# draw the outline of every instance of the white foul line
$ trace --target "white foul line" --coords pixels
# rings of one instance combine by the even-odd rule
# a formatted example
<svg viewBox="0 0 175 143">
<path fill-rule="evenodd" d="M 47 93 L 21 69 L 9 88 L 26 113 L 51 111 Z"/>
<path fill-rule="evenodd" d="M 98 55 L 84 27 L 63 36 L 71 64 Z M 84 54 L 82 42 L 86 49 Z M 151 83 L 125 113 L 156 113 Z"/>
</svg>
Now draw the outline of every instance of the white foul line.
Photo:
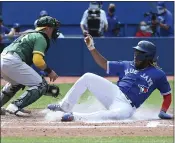
<svg viewBox="0 0 175 143">
<path fill-rule="evenodd" d="M 145 126 L 4 126 L 0 129 L 6 128 L 13 129 L 28 128 L 40 128 L 55 129 L 85 129 L 89 128 L 87 129 L 103 128 L 145 128 Z"/>
<path fill-rule="evenodd" d="M 5 128 L 12 129 L 17 129 L 24 128 L 22 129 L 27 128 L 37 128 L 41 129 L 39 128 L 45 129 L 43 128 L 50 129 L 88 129 L 86 128 L 90 129 L 105 128 L 155 128 L 152 126 L 153 127 L 148 126 L 150 127 L 146 126 L 33 126 L 35 125 L 31 126 L 27 126 L 23 125 L 25 126 L 4 126 L 0 128 L 3 129 L 7 129 Z M 159 126 L 162 127 L 169 127 L 171 126 L 164 125 Z"/>
<path fill-rule="evenodd" d="M 156 127 L 161 123 L 157 121 L 151 121 L 147 123 L 149 124 L 146 125 L 146 127 Z"/>
</svg>

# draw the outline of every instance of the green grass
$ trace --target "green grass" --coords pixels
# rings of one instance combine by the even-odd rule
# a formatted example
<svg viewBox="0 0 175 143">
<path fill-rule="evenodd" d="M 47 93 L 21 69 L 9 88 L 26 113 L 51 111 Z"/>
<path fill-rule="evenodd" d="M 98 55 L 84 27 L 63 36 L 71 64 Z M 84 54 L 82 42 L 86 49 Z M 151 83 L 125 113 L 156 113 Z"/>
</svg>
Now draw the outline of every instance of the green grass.
<svg viewBox="0 0 175 143">
<path fill-rule="evenodd" d="M 58 98 L 54 98 L 47 96 L 43 96 L 37 101 L 28 107 L 29 108 L 43 108 L 47 107 L 48 104 L 52 103 L 57 102 L 64 97 L 64 96 L 67 92 L 72 86 L 74 84 L 61 84 L 59 85 L 61 92 L 62 96 L 61 94 Z M 162 103 L 162 97 L 159 92 L 158 90 L 155 90 L 152 94 L 146 101 L 144 104 L 145 105 L 150 105 L 148 106 L 152 105 L 150 106 L 160 107 Z M 84 101 L 90 96 L 93 98 L 91 99 L 96 98 L 88 91 L 86 91 L 83 95 L 79 101 L 79 103 L 83 102 Z M 13 97 L 11 101 L 13 100 L 20 96 L 24 91 L 19 91 L 15 97 L 14 98 Z M 174 93 L 173 85 L 173 81 L 169 81 L 170 83 L 170 85 L 172 89 L 172 93 Z M 171 104 L 171 107 L 173 107 L 173 104 Z M 8 105 L 9 101 L 6 105 Z"/>
<path fill-rule="evenodd" d="M 11 137 L 5 138 L 7 137 L 3 138 L 2 137 L 1 143 L 173 143 L 173 137 L 80 137 L 82 138 L 76 137 L 62 137 L 54 138 L 46 137 L 40 138 L 42 137 L 36 138 L 29 138 Z"/>
<path fill-rule="evenodd" d="M 2 138 L 1 139 L 1 143 L 173 143 L 173 137 L 57 137 L 59 138 L 52 137 L 54 138 L 48 137 L 29 137 L 25 138 L 17 137 L 4 137 Z M 59 86 L 61 90 L 61 94 L 58 99 L 52 98 L 47 96 L 43 96 L 36 102 L 29 106 L 29 108 L 39 108 L 41 109 L 46 108 L 48 104 L 55 102 L 57 102 L 64 97 L 64 96 L 67 92 L 72 86 L 74 84 L 60 84 Z M 152 93 L 152 94 L 147 100 L 144 104 L 145 105 L 150 106 L 161 107 L 162 101 L 162 97 L 159 92 L 158 90 L 157 90 Z M 79 101 L 79 103 L 84 101 L 89 97 L 93 97 L 93 95 L 88 91 L 86 91 Z M 11 100 L 13 100 L 19 97 L 24 91 L 19 91 L 17 95 Z M 170 84 L 173 91 L 173 81 L 170 81 Z M 171 104 L 171 107 L 173 107 L 173 104 Z M 174 91 L 171 92 L 174 93 Z M 8 105 L 8 104 L 9 103 L 5 104 Z"/>
</svg>

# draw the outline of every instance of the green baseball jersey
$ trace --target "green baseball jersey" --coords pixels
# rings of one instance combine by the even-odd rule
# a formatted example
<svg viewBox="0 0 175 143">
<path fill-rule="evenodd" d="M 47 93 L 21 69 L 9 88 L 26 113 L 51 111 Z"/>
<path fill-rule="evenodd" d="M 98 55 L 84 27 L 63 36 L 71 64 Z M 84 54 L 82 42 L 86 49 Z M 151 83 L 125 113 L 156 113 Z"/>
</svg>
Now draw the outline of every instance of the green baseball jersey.
<svg viewBox="0 0 175 143">
<path fill-rule="evenodd" d="M 31 65 L 33 63 L 32 58 L 33 60 L 33 55 L 34 53 L 38 53 L 44 56 L 45 56 L 45 52 L 47 51 L 48 45 L 46 37 L 43 33 L 35 32 L 31 33 L 28 33 L 24 35 L 23 35 L 18 38 L 8 46 L 4 49 L 4 51 L 9 52 L 13 52 L 17 53 L 20 57 L 26 64 Z"/>
</svg>

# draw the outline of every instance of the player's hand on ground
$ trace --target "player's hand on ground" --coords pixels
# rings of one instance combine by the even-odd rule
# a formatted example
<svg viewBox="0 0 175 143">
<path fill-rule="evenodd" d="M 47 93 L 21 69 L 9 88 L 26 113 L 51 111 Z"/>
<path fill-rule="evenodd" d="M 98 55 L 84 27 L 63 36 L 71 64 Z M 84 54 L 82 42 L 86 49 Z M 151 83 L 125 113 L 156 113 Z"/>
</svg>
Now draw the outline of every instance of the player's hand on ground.
<svg viewBox="0 0 175 143">
<path fill-rule="evenodd" d="M 58 77 L 58 76 L 52 69 L 52 71 L 49 75 L 48 73 L 48 78 L 49 76 L 51 83 L 53 81 L 54 82 Z"/>
<path fill-rule="evenodd" d="M 170 115 L 163 111 L 160 111 L 159 115 L 158 115 L 160 119 L 172 119 L 175 118 L 171 115 Z"/>
<path fill-rule="evenodd" d="M 88 35 L 84 38 L 85 43 L 89 50 L 91 50 L 95 49 L 94 44 L 93 38 L 90 34 L 86 34 Z"/>
</svg>

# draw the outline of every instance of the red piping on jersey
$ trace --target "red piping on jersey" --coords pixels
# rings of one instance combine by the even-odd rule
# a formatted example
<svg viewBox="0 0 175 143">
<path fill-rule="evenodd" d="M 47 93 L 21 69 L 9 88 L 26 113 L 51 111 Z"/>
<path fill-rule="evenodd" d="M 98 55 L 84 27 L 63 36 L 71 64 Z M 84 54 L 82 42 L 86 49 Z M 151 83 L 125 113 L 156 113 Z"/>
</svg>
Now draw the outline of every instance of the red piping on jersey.
<svg viewBox="0 0 175 143">
<path fill-rule="evenodd" d="M 168 95 L 164 95 L 163 98 L 164 98 L 163 101 L 161 110 L 165 111 L 165 113 L 168 109 L 171 103 L 171 94 L 166 94 Z"/>
</svg>

